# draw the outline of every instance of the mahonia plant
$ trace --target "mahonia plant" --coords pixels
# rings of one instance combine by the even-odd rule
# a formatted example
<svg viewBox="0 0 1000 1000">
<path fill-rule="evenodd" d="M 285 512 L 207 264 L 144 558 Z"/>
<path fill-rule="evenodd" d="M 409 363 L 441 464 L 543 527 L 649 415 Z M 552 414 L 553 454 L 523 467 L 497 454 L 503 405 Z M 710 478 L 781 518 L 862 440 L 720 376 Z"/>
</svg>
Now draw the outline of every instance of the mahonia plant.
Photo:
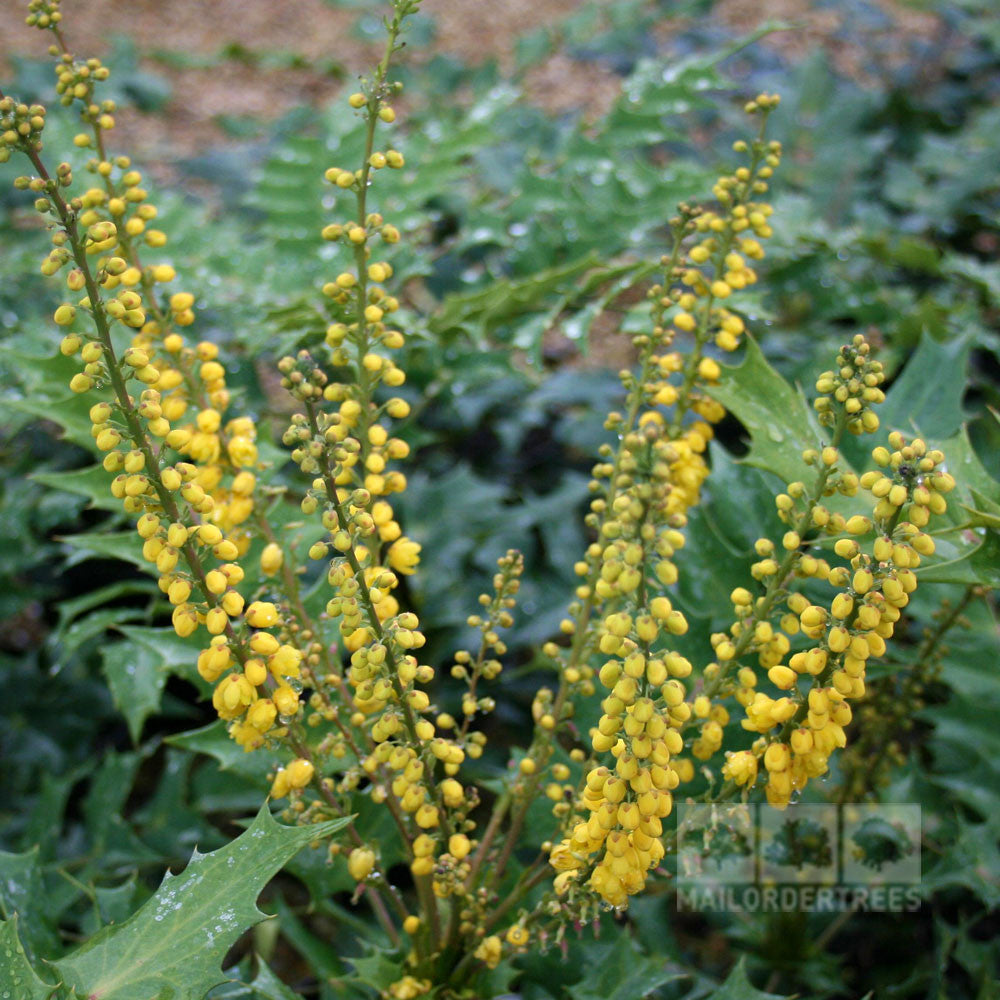
<svg viewBox="0 0 1000 1000">
<path fill-rule="evenodd" d="M 555 942 L 571 927 L 640 893 L 673 843 L 663 825 L 685 785 L 708 774 L 707 802 L 757 795 L 784 809 L 846 744 L 853 704 L 865 699 L 867 661 L 882 656 L 917 583 L 914 570 L 935 548 L 927 527 L 954 485 L 941 452 L 894 432 L 871 452 L 877 468 L 858 476 L 840 454 L 844 435 L 876 434 L 884 374 L 863 337 L 855 337 L 816 382 L 818 423 L 830 433 L 802 456 L 814 477 L 789 484 L 775 499 L 784 537 L 758 539 L 750 580 L 731 593 L 732 625 L 712 637 L 711 660 L 695 665 L 676 648 L 689 623 L 670 596 L 682 566 L 685 526 L 709 476 L 708 445 L 725 411 L 712 395 L 723 371 L 711 353 L 736 351 L 747 329 L 734 300 L 754 282 L 772 227 L 767 192 L 782 153 L 765 128 L 779 98 L 763 93 L 745 106 L 756 135 L 732 147 L 738 164 L 716 180 L 712 207 L 683 204 L 669 222 L 670 244 L 651 288 L 649 328 L 634 338 L 637 368 L 621 372 L 625 406 L 607 417 L 609 438 L 593 468 L 587 526 L 592 540 L 574 568 L 580 580 L 559 633 L 541 649 L 556 680 L 533 697 L 533 726 L 498 795 L 468 779 L 465 764 L 484 753 L 484 718 L 494 709 L 524 563 L 518 552 L 507 552 L 468 623 L 480 636 L 478 649 L 455 652 L 448 674 L 461 689 L 459 717 L 440 710 L 419 617 L 400 603 L 400 582 L 418 570 L 421 546 L 405 534 L 393 502 L 405 489 L 408 446 L 396 431 L 411 407 L 396 391 L 406 381 L 398 354 L 405 344 L 387 251 L 402 235 L 370 200 L 384 173 L 404 167 L 404 156 L 382 137 L 401 87 L 388 74 L 404 25 L 420 0 L 393 0 L 384 57 L 347 102 L 365 124 L 363 158 L 327 169 L 336 215 L 321 231 L 343 261 L 322 290 L 331 318 L 324 342 L 277 361 L 282 383 L 295 405 L 281 439 L 305 478 L 301 510 L 312 532 L 307 559 L 320 565 L 327 590 L 324 615 L 309 615 L 301 592 L 297 551 L 268 515 L 275 501 L 258 457 L 254 417 L 235 411 L 217 345 L 188 336 L 197 321 L 191 292 L 172 290 L 178 274 L 160 253 L 167 242 L 138 168 L 106 147 L 116 109 L 101 93 L 108 67 L 74 55 L 65 43 L 58 0 L 31 0 L 28 23 L 51 33 L 59 102 L 79 112 L 87 182 L 79 185 L 68 161 L 50 171 L 42 155 L 47 109 L 0 97 L 0 160 L 24 156 L 34 171 L 14 183 L 34 195 L 53 244 L 40 270 L 63 281 L 67 298 L 54 312 L 63 354 L 79 361 L 70 388 L 91 399 L 92 433 L 114 496 L 132 518 L 180 636 L 200 639 L 197 667 L 233 740 L 249 753 L 284 754 L 268 793 L 298 825 L 353 815 L 363 797 L 385 813 L 408 860 L 410 880 L 389 878 L 381 844 L 367 840 L 352 822 L 328 847 L 331 865 L 341 857 L 405 969 L 385 994 L 400 1000 L 426 995 L 444 983 L 458 991 L 507 956 Z M 531 835 L 539 856 L 511 879 L 510 862 L 537 801 L 551 802 L 551 824 Z M 585 735 L 575 725 L 577 706 L 600 697 L 600 718 Z M 882 720 L 876 713 L 858 739 L 867 747 Z M 262 543 L 256 565 L 245 563 L 253 541 Z"/>
</svg>

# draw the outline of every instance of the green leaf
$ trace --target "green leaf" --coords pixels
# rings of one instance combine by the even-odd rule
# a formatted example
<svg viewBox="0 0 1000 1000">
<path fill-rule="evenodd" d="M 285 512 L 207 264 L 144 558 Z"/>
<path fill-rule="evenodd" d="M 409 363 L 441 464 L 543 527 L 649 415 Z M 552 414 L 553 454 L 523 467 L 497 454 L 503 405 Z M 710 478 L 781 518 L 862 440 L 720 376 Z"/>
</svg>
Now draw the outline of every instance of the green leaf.
<svg viewBox="0 0 1000 1000">
<path fill-rule="evenodd" d="M 741 462 L 774 473 L 786 483 L 798 480 L 812 480 L 814 475 L 802 459 L 802 451 L 815 448 L 826 439 L 802 393 L 792 386 L 771 367 L 755 340 L 748 337 L 744 362 L 737 367 L 724 366 L 719 383 L 706 390 L 737 417 L 751 435 L 750 451 Z"/>
<path fill-rule="evenodd" d="M 124 625 L 118 630 L 134 642 L 154 648 L 163 661 L 165 668 L 190 680 L 197 676 L 196 661 L 202 645 L 197 639 L 185 639 L 178 636 L 172 627 L 151 627 Z"/>
<path fill-rule="evenodd" d="M 935 537 L 936 549 L 935 558 L 916 570 L 922 583 L 980 584 L 992 588 L 1000 587 L 1000 534 L 990 531 L 983 537 L 966 531 Z"/>
<path fill-rule="evenodd" d="M 959 835 L 929 871 L 923 871 L 921 878 L 921 891 L 927 898 L 934 892 L 957 887 L 967 888 L 978 896 L 989 910 L 1000 906 L 1000 850 L 997 846 L 996 829 L 988 824 L 967 824 L 962 821 Z"/>
<path fill-rule="evenodd" d="M 220 968 L 227 951 L 244 931 L 266 916 L 256 907 L 256 898 L 273 875 L 308 842 L 330 836 L 348 823 L 347 818 L 304 827 L 285 827 L 275 823 L 265 803 L 252 824 L 239 838 L 207 856 L 196 852 L 181 875 L 167 874 L 154 896 L 125 923 L 106 927 L 86 944 L 55 965 L 67 986 L 83 996 L 114 1000 L 201 1000 L 208 990 L 226 980 Z"/>
<path fill-rule="evenodd" d="M 157 593 L 156 585 L 150 579 L 142 580 L 127 580 L 89 591 L 79 596 L 61 601 L 58 607 L 59 620 L 56 632 L 60 641 L 72 622 L 89 610 L 104 604 L 109 604 L 119 598 L 135 594 L 143 594 L 148 597 Z"/>
<path fill-rule="evenodd" d="M 638 1000 L 669 981 L 684 977 L 685 973 L 661 958 L 643 954 L 635 947 L 627 937 L 620 937 L 613 941 L 601 943 L 588 950 L 588 964 L 592 963 L 591 968 L 580 982 L 568 988 L 569 996 L 574 1000 Z"/>
<path fill-rule="evenodd" d="M 951 436 L 959 430 L 963 420 L 962 400 L 966 389 L 968 360 L 971 343 L 969 337 L 955 337 L 941 344 L 925 333 L 918 348 L 888 391 L 885 402 L 878 410 L 882 425 L 888 429 L 897 429 L 911 435 L 914 429 L 938 439 Z"/>
<path fill-rule="evenodd" d="M 920 580 L 926 582 L 969 584 L 983 584 L 990 587 L 1000 586 L 1000 535 L 991 522 L 1000 510 L 1000 485 L 985 468 L 973 448 L 964 425 L 955 435 L 945 440 L 932 438 L 930 443 L 944 452 L 948 469 L 956 479 L 956 489 L 949 497 L 949 510 L 947 516 L 955 527 L 935 534 L 936 550 L 935 558 L 918 569 Z M 976 530 L 966 530 L 970 524 Z M 960 513 L 963 509 L 969 516 Z"/>
<path fill-rule="evenodd" d="M 99 768 L 91 779 L 90 787 L 82 803 L 82 810 L 95 855 L 100 856 L 104 864 L 132 867 L 140 863 L 156 863 L 160 857 L 139 839 L 131 824 L 124 817 L 124 807 L 135 782 L 136 775 L 143 760 L 151 751 L 148 747 L 145 752 L 106 753 Z"/>
<path fill-rule="evenodd" d="M 967 489 L 970 495 L 962 499 L 971 499 L 979 505 L 978 497 L 988 505 L 986 509 L 993 511 L 1000 509 L 1000 482 L 985 468 L 974 449 L 968 434 L 968 427 L 963 425 L 959 432 L 946 440 L 937 434 L 933 436 L 934 444 L 944 452 L 948 468 L 955 476 L 957 493 L 962 496 Z"/>
<path fill-rule="evenodd" d="M 34 958 L 38 953 L 47 953 L 55 946 L 56 940 L 43 911 L 45 901 L 41 873 L 38 863 L 39 848 L 37 846 L 21 854 L 0 852 L 0 915 L 8 919 L 18 914 L 24 922 L 24 939 L 27 944 L 28 953 Z"/>
<path fill-rule="evenodd" d="M 303 1000 L 300 996 L 279 980 L 262 959 L 258 958 L 258 973 L 250 985 L 257 995 L 263 1000 Z"/>
<path fill-rule="evenodd" d="M 163 659 L 153 647 L 144 643 L 127 641 L 114 643 L 104 648 L 102 668 L 107 679 L 115 706 L 125 717 L 133 743 L 138 743 L 145 719 L 159 709 L 162 692 L 167 677 Z"/>
<path fill-rule="evenodd" d="M 353 957 L 348 960 L 355 970 L 354 980 L 379 991 L 380 996 L 385 991 L 404 974 L 403 960 L 386 951 L 369 946 L 367 955 L 360 957 Z"/>
<path fill-rule="evenodd" d="M 473 328 L 479 327 L 479 338 L 485 343 L 497 327 L 527 313 L 539 310 L 558 292 L 568 292 L 571 288 L 571 279 L 600 266 L 597 254 L 590 254 L 569 264 L 544 270 L 528 278 L 498 280 L 480 290 L 447 296 L 429 322 L 430 331 L 442 336 L 467 333 Z"/>
<path fill-rule="evenodd" d="M 256 753 L 249 753 L 242 749 L 228 734 L 226 723 L 221 720 L 217 720 L 203 727 L 183 733 L 169 736 L 164 739 L 166 743 L 192 752 L 205 754 L 214 758 L 219 763 L 221 771 L 230 771 L 256 782 L 263 782 L 273 763 L 272 758 Z"/>
<path fill-rule="evenodd" d="M 94 440 L 91 432 L 92 422 L 88 415 L 93 400 L 83 394 L 68 393 L 63 389 L 79 369 L 77 360 L 65 357 L 60 354 L 42 356 L 8 349 L 5 360 L 17 364 L 19 373 L 26 377 L 25 397 L 4 399 L 4 405 L 39 419 L 57 423 L 63 430 L 63 437 L 90 452 L 94 451 Z"/>
<path fill-rule="evenodd" d="M 970 493 L 976 506 L 962 505 L 963 509 L 970 514 L 970 524 L 975 527 L 985 527 L 1000 531 L 1000 506 L 976 489 L 971 488 Z"/>
<path fill-rule="evenodd" d="M 745 967 L 746 958 L 741 958 L 722 985 L 711 994 L 709 1000 L 781 1000 L 781 995 L 771 993 L 758 990 L 752 985 L 747 977 Z"/>
<path fill-rule="evenodd" d="M 328 981 L 345 975 L 347 968 L 337 951 L 330 941 L 325 938 L 314 935 L 304 923 L 296 917 L 290 906 L 279 896 L 273 902 L 281 936 L 302 958 L 310 970 L 317 978 Z M 331 903 L 327 900 L 324 908 L 329 909 Z M 368 929 L 363 925 L 358 930 L 363 932 Z M 341 926 L 350 926 L 349 920 Z"/>
<path fill-rule="evenodd" d="M 33 473 L 30 478 L 50 488 L 85 497 L 89 500 L 92 507 L 116 512 L 121 511 L 121 502 L 113 497 L 110 492 L 110 476 L 100 464 L 85 468 L 69 471 L 53 471 Z"/>
<path fill-rule="evenodd" d="M 47 985 L 36 975 L 27 958 L 17 932 L 17 918 L 15 914 L 10 920 L 0 920 L 0 986 L 13 989 L 16 1000 L 48 1000 L 55 988 Z M 5 992 L 6 996 L 11 997 L 11 992 Z"/>
<path fill-rule="evenodd" d="M 125 531 L 94 534 L 81 534 L 61 536 L 57 539 L 68 545 L 74 550 L 66 560 L 67 566 L 73 566 L 94 558 L 126 561 L 144 570 L 149 570 L 149 565 L 143 558 L 141 552 L 141 540 L 135 531 Z"/>
<path fill-rule="evenodd" d="M 131 912 L 137 895 L 138 887 L 134 873 L 121 885 L 114 887 L 95 887 L 94 893 L 102 922 L 109 924 L 125 922 Z"/>
</svg>

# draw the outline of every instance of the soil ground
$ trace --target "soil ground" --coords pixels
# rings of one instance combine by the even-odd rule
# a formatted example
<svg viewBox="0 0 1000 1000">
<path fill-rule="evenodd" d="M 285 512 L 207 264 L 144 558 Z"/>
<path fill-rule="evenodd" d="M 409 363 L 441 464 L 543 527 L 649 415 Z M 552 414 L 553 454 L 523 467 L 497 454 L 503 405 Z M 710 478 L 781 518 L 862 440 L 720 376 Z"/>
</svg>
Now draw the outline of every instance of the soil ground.
<svg viewBox="0 0 1000 1000">
<path fill-rule="evenodd" d="M 315 0 L 133 0 L 67 0 L 63 5 L 65 34 L 72 49 L 81 55 L 104 54 L 116 33 L 130 37 L 143 55 L 143 66 L 169 80 L 174 94 L 162 113 L 123 116 L 116 140 L 147 159 L 171 159 L 235 140 L 218 125 L 220 116 L 276 117 L 295 105 L 323 103 L 339 90 L 343 83 L 320 68 L 334 60 L 349 75 L 363 71 L 377 56 L 376 48 L 358 41 L 351 31 L 361 11 L 358 5 L 346 6 Z M 412 51 L 411 59 L 437 52 L 455 54 L 470 64 L 495 57 L 506 70 L 512 68 L 515 39 L 539 27 L 554 26 L 579 9 L 582 0 L 425 0 L 422 10 L 436 21 L 435 37 L 429 49 Z M 842 70 L 859 74 L 862 60 L 855 46 L 843 42 L 840 31 L 852 10 L 847 3 L 806 0 L 718 0 L 711 18 L 736 32 L 748 32 L 768 18 L 795 22 L 795 30 L 775 34 L 762 42 L 799 57 L 818 45 L 827 48 Z M 530 99 L 552 110 L 581 109 L 597 116 L 617 95 L 620 80 L 611 70 L 593 62 L 580 62 L 558 51 L 528 74 L 524 84 Z M 0 79 L 9 72 L 8 55 L 44 57 L 49 35 L 21 26 L 26 6 L 24 0 L 0 0 Z M 313 66 L 262 70 L 250 60 L 220 59 L 203 68 L 179 67 L 154 56 L 156 51 L 208 58 L 233 45 L 250 52 L 294 53 Z M 891 33 L 927 37 L 939 29 L 937 18 L 888 0 L 876 2 L 888 16 Z M 372 0 L 370 10 L 383 9 Z"/>
</svg>

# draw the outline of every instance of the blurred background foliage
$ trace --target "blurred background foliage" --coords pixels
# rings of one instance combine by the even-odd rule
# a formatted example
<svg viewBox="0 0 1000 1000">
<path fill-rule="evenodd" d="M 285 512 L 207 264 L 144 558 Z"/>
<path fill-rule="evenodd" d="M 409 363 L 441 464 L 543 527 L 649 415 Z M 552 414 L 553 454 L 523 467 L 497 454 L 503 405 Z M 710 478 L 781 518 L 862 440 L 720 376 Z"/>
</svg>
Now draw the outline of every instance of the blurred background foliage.
<svg viewBox="0 0 1000 1000">
<path fill-rule="evenodd" d="M 473 60 L 434 45 L 439 26 L 429 2 L 409 38 L 416 55 L 404 66 L 406 171 L 382 185 L 380 210 L 405 233 L 393 257 L 405 310 L 407 391 L 417 406 L 405 432 L 416 450 L 403 515 L 424 556 L 409 594 L 427 629 L 432 662 L 460 647 L 474 594 L 456 581 L 487 586 L 495 558 L 511 545 L 526 552 L 528 570 L 483 781 L 498 780 L 538 683 L 531 647 L 553 634 L 573 586 L 589 467 L 620 389 L 614 370 L 630 362 L 630 338 L 647 320 L 641 287 L 663 250 L 666 220 L 677 201 L 703 196 L 743 126 L 741 100 L 765 88 L 784 96 L 773 130 L 789 154 L 775 185 L 775 239 L 748 309 L 753 331 L 773 369 L 805 390 L 842 340 L 861 330 L 875 342 L 892 378 L 887 423 L 946 442 L 966 489 L 944 552 L 951 560 L 928 568 L 899 659 L 937 662 L 886 797 L 924 807 L 923 904 L 914 914 L 678 914 L 669 882 L 634 903 L 625 918 L 559 948 L 502 966 L 495 986 L 529 998 L 764 996 L 750 984 L 798 996 L 997 997 L 1000 884 L 1000 687 L 995 604 L 969 589 L 998 582 L 1000 334 L 1000 21 L 990 0 L 925 0 L 916 32 L 899 26 L 900 10 L 854 0 L 814 6 L 838 14 L 820 41 L 793 24 L 768 23 L 750 35 L 712 0 L 583 2 L 510 41 L 506 60 Z M 38 898 L 21 930 L 30 953 L 49 958 L 146 899 L 165 868 L 231 838 L 259 802 L 267 765 L 231 745 L 205 705 L 191 647 L 166 628 L 163 597 L 133 559 L 131 536 L 93 465 L 84 403 L 67 397 L 68 369 L 48 319 L 58 291 L 37 272 L 45 241 L 8 165 L 0 168 L 0 338 L 0 623 L 0 914 Z M 157 153 L 148 167 L 163 180 L 156 198 L 182 287 L 197 293 L 200 336 L 222 343 L 241 406 L 257 415 L 265 437 L 274 436 L 287 407 L 272 373 L 276 356 L 321 340 L 327 321 L 318 288 L 335 267 L 320 239 L 325 166 L 352 160 L 361 132 L 342 101 L 322 99 L 273 114 L 217 113 L 212 141 Z M 363 954 L 344 864 L 325 867 L 320 854 L 302 854 L 264 898 L 277 919 L 259 927 L 229 957 L 239 983 L 212 993 L 221 999 L 366 996 L 394 969 L 385 953 Z M 777 478 L 747 462 L 746 432 L 795 435 L 794 413 L 778 413 L 767 429 L 728 418 L 713 449 L 708 501 L 693 516 L 679 598 L 692 623 L 689 656 L 703 662 L 709 633 L 726 619 L 716 597 L 744 580 L 754 537 L 774 524 L 770 496 Z M 114 96 L 146 126 L 184 110 L 174 71 L 250 67 L 266 89 L 269 73 L 303 71 L 349 89 L 352 72 L 338 60 L 225 42 L 209 55 L 161 48 L 121 35 L 110 43 Z M 3 88 L 24 98 L 50 98 L 52 73 L 43 60 L 14 56 Z M 350 21 L 352 46 L 380 36 L 374 2 L 329 0 Z M 551 67 L 570 67 L 561 83 L 602 80 L 601 100 L 551 101 Z M 943 600 L 965 606 L 963 623 L 938 644 L 921 632 Z M 54 111 L 47 133 L 50 149 L 69 149 L 75 123 Z M 272 441 L 261 450 L 292 495 L 301 488 Z M 21 38 L 14 12 L 5 12 L 4 34 Z M 374 811 L 359 821 L 375 837 L 381 820 Z"/>
</svg>

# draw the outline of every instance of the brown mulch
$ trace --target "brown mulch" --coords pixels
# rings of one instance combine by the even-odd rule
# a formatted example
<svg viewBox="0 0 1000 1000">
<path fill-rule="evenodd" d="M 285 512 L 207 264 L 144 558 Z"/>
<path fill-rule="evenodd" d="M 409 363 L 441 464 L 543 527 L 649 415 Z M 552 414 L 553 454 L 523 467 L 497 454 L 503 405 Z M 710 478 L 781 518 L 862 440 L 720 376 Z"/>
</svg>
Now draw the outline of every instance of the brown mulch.
<svg viewBox="0 0 1000 1000">
<path fill-rule="evenodd" d="M 142 66 L 170 80 L 174 94 L 163 114 L 126 116 L 116 137 L 120 145 L 137 151 L 146 159 L 172 159 L 234 140 L 217 124 L 220 115 L 272 118 L 299 104 L 322 105 L 344 85 L 319 67 L 333 59 L 350 75 L 362 72 L 380 54 L 377 47 L 357 41 L 351 29 L 362 10 L 314 0 L 116 0 L 64 0 L 64 26 L 68 44 L 81 55 L 105 54 L 111 37 L 120 33 L 133 39 L 145 57 Z M 454 54 L 471 63 L 495 58 L 506 71 L 512 69 L 516 38 L 541 27 L 554 26 L 581 8 L 581 0 L 425 0 L 422 11 L 436 20 L 436 35 L 429 50 L 414 49 L 407 58 L 420 59 L 437 52 Z M 810 0 L 718 0 L 711 17 L 736 32 L 748 32 L 768 18 L 795 22 L 795 30 L 772 35 L 761 42 L 800 57 L 822 44 L 842 70 L 861 74 L 862 54 L 838 41 L 835 34 L 847 15 L 847 7 L 816 4 Z M 588 116 L 598 116 L 617 96 L 620 80 L 611 70 L 593 62 L 582 63 L 559 51 L 528 73 L 524 82 L 529 99 L 549 110 L 583 109 Z M 179 68 L 147 57 L 158 50 L 209 58 L 231 44 L 251 52 L 295 52 L 317 67 L 262 70 L 242 60 L 220 60 L 209 68 Z M 21 25 L 26 5 L 23 0 L 0 0 L 0 74 L 5 72 L 8 54 L 43 57 L 50 36 Z M 879 6 L 891 16 L 894 33 L 926 37 L 938 30 L 938 19 L 889 0 L 879 0 Z M 366 10 L 379 12 L 388 6 L 373 1 Z"/>
<path fill-rule="evenodd" d="M 360 42 L 351 31 L 362 9 L 311 0 L 63 0 L 64 30 L 68 43 L 79 55 L 104 55 L 114 34 L 129 36 L 143 55 L 142 67 L 169 80 L 173 95 L 163 112 L 121 115 L 113 139 L 114 148 L 131 150 L 143 160 L 157 183 L 173 180 L 173 163 L 180 158 L 239 141 L 219 125 L 223 116 L 272 119 L 301 104 L 322 106 L 346 84 L 321 68 L 332 63 L 342 66 L 347 80 L 365 71 L 381 54 L 380 47 Z M 849 14 L 849 7 L 803 0 L 716 0 L 712 20 L 738 34 L 749 33 L 765 20 L 785 20 L 795 27 L 766 37 L 758 44 L 775 47 L 796 60 L 823 46 L 839 69 L 864 82 L 864 67 L 875 51 L 901 52 L 893 43 L 904 37 L 931 38 L 940 27 L 938 19 L 893 0 L 875 0 L 890 19 L 892 39 L 871 38 L 864 49 L 842 43 L 837 34 Z M 582 6 L 582 0 L 424 0 L 422 11 L 435 19 L 436 33 L 430 48 L 412 48 L 405 58 L 419 61 L 437 53 L 452 54 L 471 64 L 495 58 L 505 71 L 512 71 L 517 37 L 542 27 L 555 27 Z M 619 93 L 621 78 L 601 63 L 576 61 L 566 51 L 556 51 L 522 79 L 527 99 L 553 113 L 579 109 L 592 120 L 608 109 Z M 25 0 L 0 0 L 0 80 L 8 72 L 8 55 L 44 57 L 50 36 L 22 25 Z M 251 59 L 216 58 L 208 68 L 183 68 L 153 56 L 158 51 L 209 59 L 233 45 L 254 53 L 295 53 L 312 65 L 300 68 L 260 70 Z M 620 366 L 631 362 L 629 338 L 611 336 L 618 320 L 611 311 L 600 317 L 592 338 L 592 354 L 582 364 Z M 565 364 L 581 364 L 572 346 L 562 343 L 556 329 L 546 335 L 547 352 Z M 664 37 L 677 22 L 665 20 L 655 32 Z M 372 0 L 365 10 L 379 13 L 389 6 Z"/>
</svg>

